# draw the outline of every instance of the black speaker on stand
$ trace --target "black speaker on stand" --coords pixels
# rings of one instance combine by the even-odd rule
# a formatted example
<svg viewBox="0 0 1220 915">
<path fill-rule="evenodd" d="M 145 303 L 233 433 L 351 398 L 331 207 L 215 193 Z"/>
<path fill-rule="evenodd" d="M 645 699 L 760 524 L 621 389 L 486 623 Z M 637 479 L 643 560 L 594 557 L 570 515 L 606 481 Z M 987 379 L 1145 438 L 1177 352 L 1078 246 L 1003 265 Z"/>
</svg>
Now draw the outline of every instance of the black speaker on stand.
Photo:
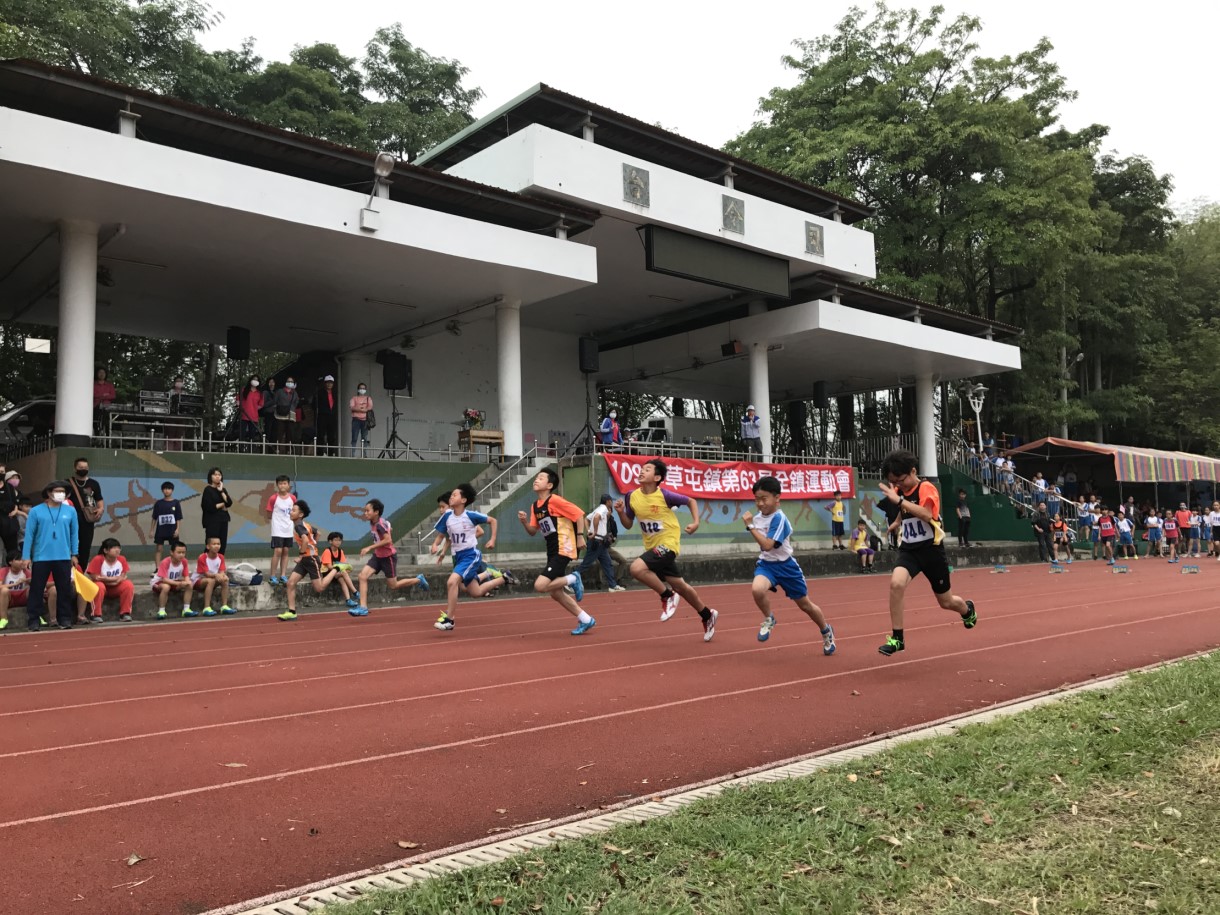
<svg viewBox="0 0 1220 915">
<path fill-rule="evenodd" d="M 579 342 L 579 366 L 581 373 L 592 374 L 600 371 L 600 351 L 598 341 L 593 337 L 580 337 Z"/>
<path fill-rule="evenodd" d="M 383 366 L 383 386 L 390 395 L 391 407 L 391 414 L 386 443 L 379 456 L 396 457 L 398 448 L 408 450 L 408 445 L 397 435 L 397 427 L 401 412 L 397 409 L 396 397 L 398 392 L 405 390 L 411 396 L 412 369 L 410 361 L 401 353 L 389 349 L 377 351 L 375 361 Z"/>
<path fill-rule="evenodd" d="M 236 326 L 231 326 L 227 328 L 226 347 L 227 357 L 233 360 L 244 361 L 248 359 L 250 354 L 250 332 L 248 328 Z"/>
</svg>

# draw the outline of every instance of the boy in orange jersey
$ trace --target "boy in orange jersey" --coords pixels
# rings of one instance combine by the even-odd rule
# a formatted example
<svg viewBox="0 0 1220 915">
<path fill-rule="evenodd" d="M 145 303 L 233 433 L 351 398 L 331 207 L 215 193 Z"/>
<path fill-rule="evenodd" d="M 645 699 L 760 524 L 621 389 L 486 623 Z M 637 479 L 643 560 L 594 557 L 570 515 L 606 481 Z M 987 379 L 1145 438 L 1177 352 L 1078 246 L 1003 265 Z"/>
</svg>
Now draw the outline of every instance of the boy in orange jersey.
<svg viewBox="0 0 1220 915">
<path fill-rule="evenodd" d="M 596 620 L 578 605 L 584 594 L 583 582 L 579 572 L 567 573 L 568 564 L 576 558 L 584 540 L 585 515 L 581 508 L 553 493 L 559 481 L 558 473 L 550 468 L 543 468 L 536 476 L 532 487 L 537 497 L 529 513 L 520 510 L 517 517 L 531 536 L 541 532 L 545 540 L 547 551 L 547 566 L 536 579 L 534 586 L 537 592 L 547 594 L 568 612 L 577 618 L 578 625 L 571 631 L 571 635 L 583 635 L 595 626 Z M 569 585 L 574 593 L 570 595 L 563 589 Z"/>
</svg>

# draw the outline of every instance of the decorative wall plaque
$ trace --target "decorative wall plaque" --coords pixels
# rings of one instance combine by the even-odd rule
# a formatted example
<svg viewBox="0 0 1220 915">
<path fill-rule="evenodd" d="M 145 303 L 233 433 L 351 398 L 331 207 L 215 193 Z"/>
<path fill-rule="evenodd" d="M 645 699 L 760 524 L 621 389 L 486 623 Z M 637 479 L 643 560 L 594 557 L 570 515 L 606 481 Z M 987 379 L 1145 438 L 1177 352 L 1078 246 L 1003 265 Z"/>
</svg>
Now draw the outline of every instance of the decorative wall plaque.
<svg viewBox="0 0 1220 915">
<path fill-rule="evenodd" d="M 818 224 L 811 222 L 805 222 L 805 253 L 821 257 L 824 256 L 824 227 Z"/>
<path fill-rule="evenodd" d="M 650 206 L 649 185 L 649 171 L 623 162 L 622 168 L 623 180 L 623 201 L 639 206 L 646 207 Z"/>
<path fill-rule="evenodd" d="M 743 234 L 745 230 L 745 205 L 744 200 L 726 195 L 722 195 L 722 225 L 725 230 Z"/>
</svg>

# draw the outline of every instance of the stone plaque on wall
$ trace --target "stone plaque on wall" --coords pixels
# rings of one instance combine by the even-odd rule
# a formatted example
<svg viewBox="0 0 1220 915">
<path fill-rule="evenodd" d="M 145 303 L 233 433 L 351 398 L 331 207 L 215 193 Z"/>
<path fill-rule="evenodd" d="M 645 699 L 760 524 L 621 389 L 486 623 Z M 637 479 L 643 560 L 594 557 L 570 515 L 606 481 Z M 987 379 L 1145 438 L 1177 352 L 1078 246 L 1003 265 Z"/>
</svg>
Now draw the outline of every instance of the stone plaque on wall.
<svg viewBox="0 0 1220 915">
<path fill-rule="evenodd" d="M 821 257 L 824 256 L 824 227 L 818 224 L 811 222 L 805 222 L 805 253 Z"/>
<path fill-rule="evenodd" d="M 623 201 L 639 206 L 646 207 L 650 206 L 649 189 L 649 172 L 642 168 L 624 163 L 622 167 L 623 183 Z"/>
<path fill-rule="evenodd" d="M 745 230 L 745 209 L 744 200 L 726 195 L 722 195 L 722 225 L 725 230 L 743 234 Z"/>
</svg>

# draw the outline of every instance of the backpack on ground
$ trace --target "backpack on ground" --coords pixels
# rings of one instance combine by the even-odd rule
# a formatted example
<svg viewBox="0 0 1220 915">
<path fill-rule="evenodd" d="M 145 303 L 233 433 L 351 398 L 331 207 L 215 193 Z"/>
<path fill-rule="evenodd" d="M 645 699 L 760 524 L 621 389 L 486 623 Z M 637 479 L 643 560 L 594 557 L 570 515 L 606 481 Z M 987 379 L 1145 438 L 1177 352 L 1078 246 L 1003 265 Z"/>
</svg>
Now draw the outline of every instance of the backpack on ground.
<svg viewBox="0 0 1220 915">
<path fill-rule="evenodd" d="M 230 580 L 233 584 L 245 586 L 258 585 L 263 582 L 263 577 L 260 571 L 252 564 L 244 562 L 228 567 L 227 571 Z"/>
</svg>

